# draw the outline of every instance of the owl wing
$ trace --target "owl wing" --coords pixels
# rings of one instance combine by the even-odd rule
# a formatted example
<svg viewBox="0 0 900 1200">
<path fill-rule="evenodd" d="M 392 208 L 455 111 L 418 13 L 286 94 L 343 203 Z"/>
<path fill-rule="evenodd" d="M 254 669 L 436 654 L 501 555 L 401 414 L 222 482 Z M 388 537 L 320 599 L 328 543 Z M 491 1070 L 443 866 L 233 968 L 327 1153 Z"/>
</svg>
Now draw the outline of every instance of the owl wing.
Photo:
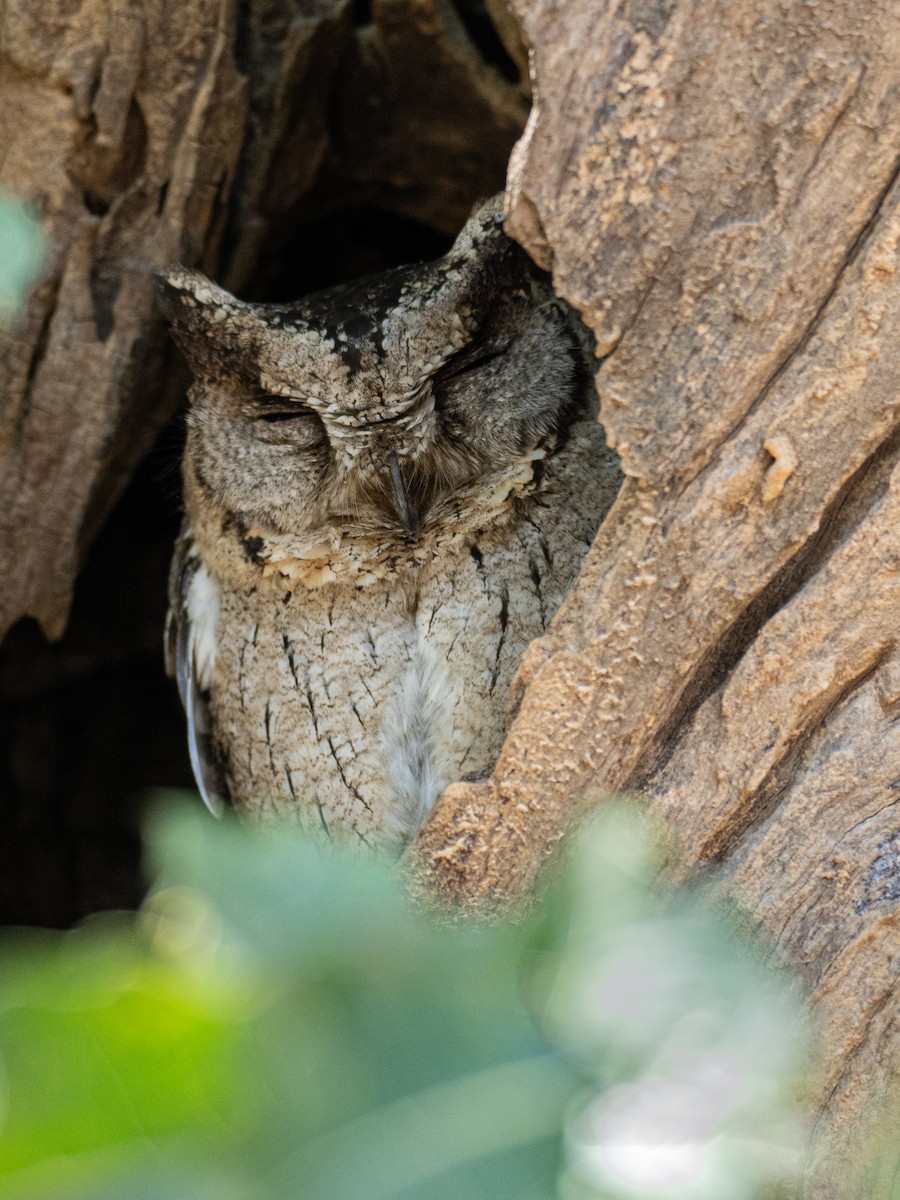
<svg viewBox="0 0 900 1200">
<path fill-rule="evenodd" d="M 186 525 L 176 542 L 169 578 L 169 604 L 165 632 L 166 673 L 175 678 L 187 719 L 189 756 L 194 776 L 203 801 L 214 816 L 221 816 L 226 805 L 227 789 L 212 737 L 210 716 L 206 696 L 198 681 L 196 630 L 190 615 L 191 587 L 199 571 L 203 569 Z"/>
</svg>

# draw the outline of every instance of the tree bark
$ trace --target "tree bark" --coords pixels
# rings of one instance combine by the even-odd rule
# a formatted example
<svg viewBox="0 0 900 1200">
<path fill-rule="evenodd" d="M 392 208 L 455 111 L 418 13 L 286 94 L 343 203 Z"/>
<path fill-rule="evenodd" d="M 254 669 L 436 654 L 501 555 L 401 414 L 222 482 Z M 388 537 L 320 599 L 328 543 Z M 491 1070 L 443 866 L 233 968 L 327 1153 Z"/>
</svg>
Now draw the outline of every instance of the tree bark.
<svg viewBox="0 0 900 1200">
<path fill-rule="evenodd" d="M 162 1 L 66 4 L 57 0 L 35 8 L 26 3 L 7 3 L 0 16 L 0 183 L 38 206 L 48 244 L 49 268 L 18 329 L 0 337 L 0 385 L 4 401 L 0 427 L 0 535 L 5 565 L 0 590 L 0 637 L 23 615 L 33 616 L 52 639 L 65 629 L 74 577 L 85 546 L 171 409 L 155 386 L 162 342 L 153 335 L 153 269 L 181 256 L 196 262 L 215 239 L 216 221 L 229 188 L 243 129 L 244 85 L 232 62 L 233 16 L 229 0 L 203 0 L 172 13 Z"/>
<path fill-rule="evenodd" d="M 491 780 L 448 788 L 418 842 L 416 862 L 428 885 L 469 906 L 510 902 L 530 891 L 546 857 L 588 799 L 613 792 L 639 791 L 672 820 L 680 845 L 680 871 L 715 868 L 805 977 L 825 1037 L 814 1149 L 824 1165 L 810 1168 L 804 1195 L 849 1195 L 846 1162 L 898 1067 L 900 1032 L 893 998 L 900 961 L 900 655 L 900 472 L 897 468 L 900 383 L 900 114 L 895 101 L 900 12 L 888 2 L 860 7 L 845 0 L 786 6 L 771 0 L 557 5 L 547 0 L 517 0 L 515 7 L 534 55 L 536 105 L 509 167 L 508 228 L 552 274 L 558 291 L 579 308 L 597 337 L 602 417 L 627 479 L 567 602 L 544 638 L 530 647 L 519 674 L 516 718 Z"/>
</svg>

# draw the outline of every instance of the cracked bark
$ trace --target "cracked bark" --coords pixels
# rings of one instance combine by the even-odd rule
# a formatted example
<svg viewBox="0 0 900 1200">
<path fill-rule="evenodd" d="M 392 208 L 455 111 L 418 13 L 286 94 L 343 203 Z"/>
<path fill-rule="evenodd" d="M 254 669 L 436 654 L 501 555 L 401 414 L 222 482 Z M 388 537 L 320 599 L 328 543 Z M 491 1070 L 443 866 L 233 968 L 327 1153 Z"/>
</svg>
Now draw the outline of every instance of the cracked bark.
<svg viewBox="0 0 900 1200">
<path fill-rule="evenodd" d="M 420 882 L 466 907 L 520 902 L 533 890 L 542 864 L 589 798 L 635 789 L 671 819 L 680 845 L 679 873 L 715 869 L 801 971 L 825 1035 L 815 1138 L 802 1194 L 820 1198 L 855 1195 L 850 1163 L 900 1062 L 900 1032 L 893 1000 L 900 949 L 900 649 L 900 351 L 899 112 L 893 102 L 900 13 L 885 1 L 861 9 L 843 0 L 785 7 L 771 0 L 557 7 L 546 0 L 517 0 L 515 8 L 533 52 L 536 104 L 510 164 L 507 225 L 581 311 L 597 337 L 602 415 L 627 479 L 574 588 L 544 639 L 530 647 L 518 676 L 515 720 L 491 780 L 449 787 L 413 850 Z"/>
<path fill-rule="evenodd" d="M 201 260 L 215 251 L 217 222 L 239 150 L 245 87 L 227 53 L 234 34 L 230 3 L 205 0 L 173 18 L 162 3 L 101 3 L 85 0 L 76 6 L 50 3 L 37 16 L 24 6 L 6 5 L 0 17 L 0 184 L 32 200 L 42 215 L 51 261 L 18 329 L 0 336 L 0 538 L 5 566 L 0 591 L 0 637 L 23 615 L 33 616 L 49 637 L 59 637 L 65 628 L 75 574 L 87 544 L 175 403 L 154 381 L 160 374 L 162 341 L 154 335 L 152 271 L 172 259 Z"/>
</svg>

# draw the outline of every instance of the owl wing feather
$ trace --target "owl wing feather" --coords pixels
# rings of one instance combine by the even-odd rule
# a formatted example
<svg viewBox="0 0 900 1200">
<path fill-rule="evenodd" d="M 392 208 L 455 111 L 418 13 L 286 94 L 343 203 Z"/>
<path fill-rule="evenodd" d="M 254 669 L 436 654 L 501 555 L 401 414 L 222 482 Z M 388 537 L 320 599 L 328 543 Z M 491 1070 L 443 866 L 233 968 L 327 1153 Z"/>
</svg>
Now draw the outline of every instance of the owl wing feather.
<svg viewBox="0 0 900 1200">
<path fill-rule="evenodd" d="M 221 816 L 226 806 L 227 789 L 212 737 L 208 704 L 197 679 L 196 633 L 190 617 L 189 600 L 190 587 L 200 565 L 188 529 L 184 527 L 176 543 L 169 579 L 169 607 L 166 620 L 165 651 L 167 673 L 176 680 L 181 701 L 187 717 L 189 757 L 197 786 L 205 805 L 214 816 Z"/>
</svg>

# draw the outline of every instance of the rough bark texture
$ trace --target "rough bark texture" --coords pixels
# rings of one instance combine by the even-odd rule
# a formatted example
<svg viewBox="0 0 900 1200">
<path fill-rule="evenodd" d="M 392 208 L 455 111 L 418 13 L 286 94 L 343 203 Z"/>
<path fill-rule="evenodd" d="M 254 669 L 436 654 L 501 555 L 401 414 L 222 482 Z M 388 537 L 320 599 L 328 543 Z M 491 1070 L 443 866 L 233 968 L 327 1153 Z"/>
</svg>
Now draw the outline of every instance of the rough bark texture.
<svg viewBox="0 0 900 1200">
<path fill-rule="evenodd" d="M 542 863 L 588 794 L 642 790 L 675 822 L 685 871 L 713 863 L 803 973 L 826 1034 L 815 1149 L 827 1165 L 809 1170 L 805 1195 L 847 1195 L 846 1153 L 859 1142 L 882 1086 L 897 1071 L 900 1028 L 893 996 L 900 967 L 900 661 L 900 471 L 897 466 L 900 413 L 900 113 L 895 100 L 900 11 L 886 0 L 863 7 L 841 0 L 785 6 L 773 0 L 557 5 L 547 0 L 518 0 L 515 6 L 534 54 L 536 104 L 510 167 L 508 223 L 598 336 L 602 415 L 628 479 L 563 611 L 520 668 L 518 714 L 491 781 L 450 787 L 418 842 L 416 861 L 430 885 L 469 905 L 515 900 L 531 888 Z"/>
<path fill-rule="evenodd" d="M 49 242 L 50 267 L 19 329 L 0 338 L 0 385 L 4 399 L 0 429 L 0 534 L 5 566 L 0 591 L 0 636 L 22 615 L 34 616 L 49 637 L 59 637 L 65 628 L 73 582 L 86 539 L 115 499 L 125 478 L 158 431 L 165 408 L 152 383 L 161 342 L 152 338 L 153 267 L 182 256 L 196 262 L 209 239 L 240 148 L 245 90 L 229 53 L 234 32 L 230 3 L 206 0 L 173 13 L 164 3 L 59 3 L 10 3 L 0 13 L 0 183 L 38 205 Z"/>
</svg>

